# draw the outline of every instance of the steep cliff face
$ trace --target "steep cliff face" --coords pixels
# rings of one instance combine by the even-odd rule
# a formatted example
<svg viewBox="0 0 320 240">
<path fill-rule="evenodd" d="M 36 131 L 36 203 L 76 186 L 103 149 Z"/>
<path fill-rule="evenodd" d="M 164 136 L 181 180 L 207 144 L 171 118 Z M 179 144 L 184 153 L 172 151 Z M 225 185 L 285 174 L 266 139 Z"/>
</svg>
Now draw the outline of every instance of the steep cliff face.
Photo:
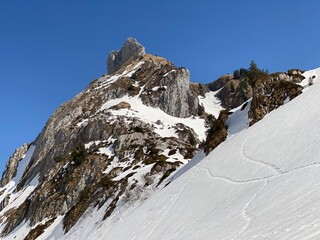
<svg viewBox="0 0 320 240">
<path fill-rule="evenodd" d="M 95 80 L 82 92 L 68 102 L 61 105 L 50 118 L 34 143 L 23 166 L 18 164 L 18 160 L 24 161 L 23 155 L 26 153 L 28 146 L 19 149 L 10 160 L 2 179 L 3 193 L 0 197 L 2 220 L 2 236 L 6 236 L 25 221 L 30 229 L 40 229 L 51 224 L 59 216 L 63 216 L 64 231 L 68 231 L 90 206 L 105 206 L 105 218 L 111 216 L 114 210 L 131 202 L 146 197 L 150 191 L 163 182 L 170 174 L 190 160 L 196 153 L 198 144 L 205 139 L 207 127 L 204 118 L 200 117 L 205 109 L 199 115 L 199 100 L 200 84 L 190 87 L 188 70 L 184 68 L 177 68 L 170 62 L 160 57 L 144 54 L 144 48 L 137 44 L 135 40 L 129 39 L 115 56 L 113 64 L 108 61 L 108 68 L 112 65 L 110 72 L 115 72 Z M 12 179 L 20 165 L 23 176 Z M 33 236 L 42 231 L 35 230 L 29 233 Z M 16 197 L 16 193 L 25 193 Z"/>
</svg>

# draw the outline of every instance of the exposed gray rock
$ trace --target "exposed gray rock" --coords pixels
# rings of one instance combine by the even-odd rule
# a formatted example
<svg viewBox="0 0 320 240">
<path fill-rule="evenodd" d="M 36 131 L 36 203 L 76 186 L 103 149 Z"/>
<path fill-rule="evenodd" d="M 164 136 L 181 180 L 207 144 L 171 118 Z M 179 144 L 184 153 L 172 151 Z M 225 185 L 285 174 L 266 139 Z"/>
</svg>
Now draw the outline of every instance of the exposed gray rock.
<svg viewBox="0 0 320 240">
<path fill-rule="evenodd" d="M 233 75 L 227 74 L 222 76 L 213 82 L 206 85 L 212 91 L 218 91 L 216 95 L 221 101 L 221 105 L 226 109 L 232 109 L 238 107 L 252 97 L 252 88 L 249 83 L 247 79 L 235 79 Z"/>
<path fill-rule="evenodd" d="M 158 107 L 170 115 L 180 117 L 186 117 L 197 114 L 198 106 L 198 92 L 205 92 L 198 86 L 190 87 L 188 70 L 184 68 L 178 68 L 168 61 L 160 57 L 144 54 L 144 48 L 139 48 L 133 55 L 129 54 L 131 42 L 136 40 L 129 39 L 124 48 L 118 54 L 123 61 L 123 56 L 129 56 L 129 61 L 114 74 L 106 75 L 92 82 L 89 87 L 68 102 L 60 106 L 50 118 L 42 131 L 34 142 L 35 148 L 32 158 L 22 180 L 17 187 L 16 192 L 24 188 L 35 176 L 39 176 L 39 184 L 27 200 L 13 212 L 9 212 L 1 235 L 6 235 L 25 220 L 33 224 L 65 214 L 63 224 L 66 231 L 72 227 L 90 205 L 101 206 L 107 201 L 109 205 L 105 214 L 105 218 L 109 216 L 117 205 L 123 194 L 136 188 L 154 187 L 171 174 L 182 162 L 169 163 L 174 159 L 167 160 L 171 156 L 166 156 L 166 150 L 181 154 L 187 162 L 196 152 L 196 145 L 200 142 L 195 132 L 180 123 L 177 137 L 161 137 L 156 131 L 157 124 L 162 122 L 147 123 L 133 116 L 122 116 L 114 114 L 113 111 L 130 111 L 130 101 L 103 108 L 104 104 L 113 99 L 122 97 L 126 95 L 141 97 L 142 101 L 149 106 Z M 135 175 L 136 181 L 128 181 L 129 177 L 135 174 L 135 169 L 156 165 L 153 171 L 146 172 L 145 179 Z M 7 171 L 4 176 L 6 183 L 12 178 L 12 174 Z M 17 162 L 23 154 L 17 153 L 11 162 Z M 100 149 L 108 149 L 110 155 L 101 153 Z M 119 168 L 123 172 L 130 170 L 128 175 L 119 173 Z M 125 176 L 117 180 L 112 179 L 118 175 Z M 6 168 L 15 171 L 16 165 Z M 144 55 L 135 60 L 142 50 Z M 90 143 L 90 147 L 84 150 L 84 145 Z M 0 206 L 8 204 L 6 199 Z"/>
<path fill-rule="evenodd" d="M 147 83 L 144 90 L 140 96 L 144 104 L 154 107 L 158 107 L 168 114 L 176 117 L 180 117 L 184 118 L 193 115 L 197 115 L 198 108 L 199 102 L 197 95 L 191 89 L 189 85 L 190 78 L 190 74 L 188 70 L 184 68 L 175 68 L 170 71 L 162 75 L 154 75 L 152 81 Z"/>
<path fill-rule="evenodd" d="M 129 37 L 124 44 L 120 51 L 111 51 L 108 58 L 107 63 L 108 73 L 111 74 L 115 72 L 125 63 L 130 59 L 132 60 L 136 59 L 145 54 L 145 49 L 136 39 Z"/>
<path fill-rule="evenodd" d="M 232 109 L 237 107 L 241 105 L 245 102 L 252 97 L 252 88 L 249 84 L 244 78 L 243 80 L 237 79 L 230 79 L 225 85 L 216 95 L 221 101 L 221 105 L 225 108 L 228 109 Z"/>
<path fill-rule="evenodd" d="M 23 157 L 27 151 L 29 146 L 29 144 L 24 144 L 24 145 L 15 150 L 15 151 L 9 159 L 8 163 L 6 165 L 5 170 L 3 173 L 1 181 L 1 187 L 5 186 L 7 184 L 12 180 L 16 173 L 17 167 L 19 162 Z"/>
</svg>

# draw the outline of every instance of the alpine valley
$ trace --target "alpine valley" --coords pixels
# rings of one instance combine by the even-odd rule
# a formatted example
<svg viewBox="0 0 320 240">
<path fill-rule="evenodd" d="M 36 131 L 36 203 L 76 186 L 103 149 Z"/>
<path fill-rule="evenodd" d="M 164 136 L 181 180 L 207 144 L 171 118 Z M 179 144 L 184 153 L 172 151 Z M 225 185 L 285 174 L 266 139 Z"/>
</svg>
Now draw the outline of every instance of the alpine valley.
<svg viewBox="0 0 320 240">
<path fill-rule="evenodd" d="M 86 89 L 69 101 L 61 105 L 50 118 L 41 132 L 33 142 L 19 147 L 11 156 L 2 175 L 0 193 L 0 225 L 1 239 L 16 240 L 70 239 L 77 240 L 163 240 L 200 240 L 295 239 L 320 239 L 320 107 L 320 69 L 306 71 L 295 69 L 272 74 L 260 69 L 252 61 L 248 69 L 239 69 L 208 84 L 191 83 L 188 69 L 180 67 L 161 57 L 147 54 L 144 47 L 133 38 L 128 38 L 121 49 L 110 53 L 107 62 L 108 73 L 90 83 Z"/>
</svg>

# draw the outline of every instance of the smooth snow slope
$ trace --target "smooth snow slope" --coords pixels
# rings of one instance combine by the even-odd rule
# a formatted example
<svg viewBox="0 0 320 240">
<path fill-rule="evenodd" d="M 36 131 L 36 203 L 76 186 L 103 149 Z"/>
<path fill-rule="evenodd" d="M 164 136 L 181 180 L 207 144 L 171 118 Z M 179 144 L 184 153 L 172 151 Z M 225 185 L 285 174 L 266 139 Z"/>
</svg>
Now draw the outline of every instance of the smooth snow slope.
<svg viewBox="0 0 320 240">
<path fill-rule="evenodd" d="M 171 239 L 178 240 L 247 239 L 320 239 L 320 87 L 320 78 L 314 79 L 314 85 L 306 89 L 303 94 L 269 114 L 265 118 L 248 129 L 244 129 L 222 144 L 196 165 L 192 167 L 165 188 L 156 192 L 148 199 L 139 206 L 132 207 L 130 211 L 123 212 L 117 217 L 101 222 L 101 210 L 89 213 L 71 229 L 68 234 L 60 237 L 53 233 L 49 239 L 86 239 L 90 235 L 90 239 L 145 240 Z M 312 74 L 320 76 L 320 69 L 315 69 Z"/>
</svg>

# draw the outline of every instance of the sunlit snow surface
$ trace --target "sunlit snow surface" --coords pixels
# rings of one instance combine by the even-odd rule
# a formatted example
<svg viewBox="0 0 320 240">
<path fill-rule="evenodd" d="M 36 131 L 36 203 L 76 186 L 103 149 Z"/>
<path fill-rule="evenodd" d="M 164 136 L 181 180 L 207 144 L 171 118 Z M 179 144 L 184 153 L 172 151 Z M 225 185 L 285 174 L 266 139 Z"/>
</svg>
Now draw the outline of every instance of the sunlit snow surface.
<svg viewBox="0 0 320 240">
<path fill-rule="evenodd" d="M 206 112 L 213 115 L 216 118 L 218 118 L 221 110 L 223 110 L 223 107 L 221 106 L 221 102 L 217 96 L 216 98 L 216 94 L 221 90 L 216 90 L 218 91 L 211 91 L 205 94 L 205 97 L 201 96 L 199 96 L 199 101 L 201 106 L 202 105 L 204 107 Z"/>
<path fill-rule="evenodd" d="M 164 137 L 177 137 L 174 127 L 177 123 L 182 123 L 191 128 L 195 131 L 198 136 L 199 140 L 204 140 L 206 131 L 204 119 L 198 117 L 180 118 L 169 115 L 164 112 L 158 108 L 155 108 L 144 105 L 139 97 L 139 96 L 130 97 L 125 95 L 124 97 L 112 100 L 109 101 L 102 106 L 101 111 L 110 109 L 109 108 L 118 104 L 121 102 L 129 102 L 131 106 L 131 109 L 109 110 L 113 115 L 117 116 L 121 116 L 136 117 L 144 122 L 152 124 L 155 128 L 155 132 Z M 160 120 L 162 124 L 156 124 Z"/>
<path fill-rule="evenodd" d="M 320 101 L 320 83 L 315 78 L 314 85 L 310 87 L 300 96 L 269 114 L 261 121 L 249 128 L 245 128 L 221 145 L 196 165 L 192 167 L 165 188 L 156 192 L 140 206 L 122 215 L 121 220 L 116 221 L 110 220 L 105 221 L 96 231 L 92 231 L 93 217 L 86 217 L 61 239 L 83 239 L 81 232 L 91 231 L 90 239 L 123 239 L 127 240 L 154 239 L 283 239 L 320 239 L 320 113 L 318 105 Z M 319 76 L 319 69 L 315 72 Z M 94 210 L 93 215 L 99 213 Z"/>
<path fill-rule="evenodd" d="M 41 239 L 52 239 L 85 240 L 89 239 L 146 240 L 201 240 L 216 240 L 231 239 L 235 240 L 262 239 L 320 239 L 320 113 L 319 109 L 320 97 L 320 79 L 316 78 L 312 86 L 306 88 L 303 94 L 269 114 L 262 120 L 248 129 L 243 125 L 233 128 L 233 135 L 207 156 L 203 158 L 203 154 L 198 154 L 196 160 L 190 162 L 168 186 L 151 194 L 147 200 L 141 203 L 135 203 L 132 207 L 125 210 L 117 209 L 109 219 L 101 221 L 105 209 L 89 209 L 71 230 L 66 235 L 62 235 L 62 226 L 61 219 L 56 220 L 55 226 L 47 230 Z M 320 76 L 320 69 L 315 69 L 311 75 Z M 305 72 L 306 77 L 311 72 Z"/>
</svg>

